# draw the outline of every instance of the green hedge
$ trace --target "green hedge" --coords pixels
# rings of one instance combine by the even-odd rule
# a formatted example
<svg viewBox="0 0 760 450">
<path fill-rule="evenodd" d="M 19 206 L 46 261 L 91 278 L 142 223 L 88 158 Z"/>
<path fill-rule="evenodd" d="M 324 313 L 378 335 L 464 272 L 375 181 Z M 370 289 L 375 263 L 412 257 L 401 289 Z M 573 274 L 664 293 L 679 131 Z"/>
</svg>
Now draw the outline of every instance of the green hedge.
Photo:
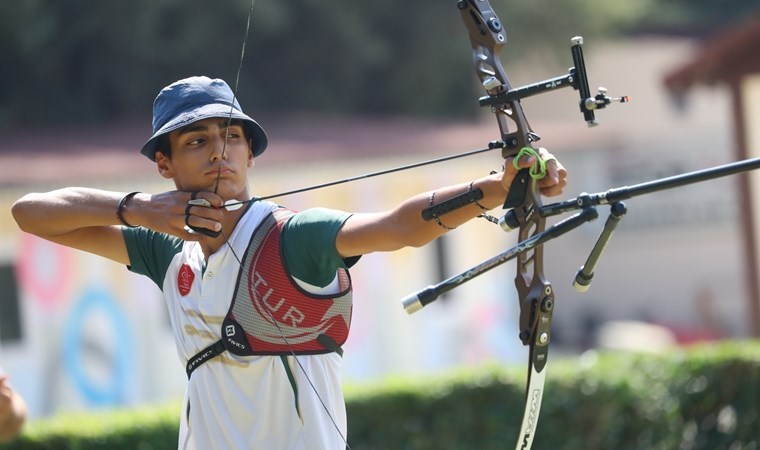
<svg viewBox="0 0 760 450">
<path fill-rule="evenodd" d="M 589 354 L 577 359 L 552 362 L 549 366 L 546 389 L 534 449 L 645 449 L 649 450 L 692 449 L 760 450 L 760 341 L 748 342 L 728 342 L 672 351 L 663 355 Z M 409 379 L 389 379 L 371 386 L 346 386 L 349 423 L 349 443 L 354 450 L 408 450 L 502 449 L 514 447 L 522 414 L 525 376 L 524 369 L 492 367 L 465 370 L 440 376 Z M 175 404 L 153 409 L 61 417 L 30 423 L 21 439 L 0 449 L 37 450 L 139 449 L 175 449 L 179 406 Z"/>
</svg>

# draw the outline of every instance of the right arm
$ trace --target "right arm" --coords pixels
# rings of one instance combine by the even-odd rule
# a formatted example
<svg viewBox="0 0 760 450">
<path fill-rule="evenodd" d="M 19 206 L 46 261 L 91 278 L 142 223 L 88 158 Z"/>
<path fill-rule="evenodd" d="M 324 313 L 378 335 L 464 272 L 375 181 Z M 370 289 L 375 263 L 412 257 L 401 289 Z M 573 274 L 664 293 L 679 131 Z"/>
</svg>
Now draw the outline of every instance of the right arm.
<svg viewBox="0 0 760 450">
<path fill-rule="evenodd" d="M 21 230 L 62 245 L 95 254 L 126 265 L 130 263 L 120 224 L 116 214 L 118 205 L 125 193 L 100 190 L 88 188 L 72 187 L 44 193 L 30 193 L 15 202 L 12 208 L 12 213 Z M 157 231 L 177 236 L 187 240 L 199 240 L 198 234 L 191 234 L 184 230 L 185 207 L 191 194 L 175 191 L 154 195 L 140 193 L 132 197 L 123 207 L 122 215 L 129 224 L 142 226 Z M 202 210 L 213 211 L 207 207 Z"/>
</svg>

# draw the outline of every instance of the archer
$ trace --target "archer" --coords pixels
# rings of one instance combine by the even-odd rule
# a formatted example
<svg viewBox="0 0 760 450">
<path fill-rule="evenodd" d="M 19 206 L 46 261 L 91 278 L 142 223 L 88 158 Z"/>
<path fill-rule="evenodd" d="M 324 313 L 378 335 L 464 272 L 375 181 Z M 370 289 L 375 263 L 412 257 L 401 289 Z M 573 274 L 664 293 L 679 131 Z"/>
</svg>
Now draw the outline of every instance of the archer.
<svg viewBox="0 0 760 450">
<path fill-rule="evenodd" d="M 180 359 L 185 362 L 189 380 L 181 413 L 179 449 L 305 448 L 333 449 L 347 447 L 345 406 L 341 389 L 341 346 L 349 334 L 352 299 L 348 270 L 364 254 L 425 245 L 450 230 L 502 204 L 519 169 L 532 167 L 537 161 L 535 154 L 505 159 L 503 172 L 413 196 L 391 210 L 373 213 L 352 213 L 322 208 L 294 212 L 251 196 L 246 175 L 269 145 L 264 129 L 241 109 L 226 82 L 205 77 L 193 77 L 175 82 L 159 92 L 153 107 L 153 133 L 140 152 L 155 162 L 159 175 L 174 182 L 176 190 L 154 194 L 136 192 L 126 193 L 74 187 L 26 195 L 13 204 L 12 214 L 22 230 L 53 242 L 98 255 L 127 266 L 130 271 L 150 277 L 164 294 Z M 542 148 L 538 156 L 546 161 L 547 175 L 538 184 L 543 195 L 559 195 L 566 184 L 566 169 Z M 422 211 L 466 193 L 479 193 L 473 201 L 423 220 Z"/>
</svg>

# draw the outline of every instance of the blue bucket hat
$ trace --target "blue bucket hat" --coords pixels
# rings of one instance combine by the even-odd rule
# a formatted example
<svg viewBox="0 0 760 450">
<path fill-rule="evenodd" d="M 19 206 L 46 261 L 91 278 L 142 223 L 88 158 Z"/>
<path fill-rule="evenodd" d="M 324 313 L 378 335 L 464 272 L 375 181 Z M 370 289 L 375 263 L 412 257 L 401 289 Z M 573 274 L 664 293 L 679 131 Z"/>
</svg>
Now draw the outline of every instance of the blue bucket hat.
<svg viewBox="0 0 760 450">
<path fill-rule="evenodd" d="M 238 119 L 242 121 L 248 138 L 253 138 L 253 156 L 259 156 L 266 149 L 268 141 L 265 131 L 259 124 L 243 112 L 232 91 L 226 82 L 220 79 L 211 79 L 204 76 L 183 79 L 175 82 L 161 90 L 153 103 L 153 136 L 142 146 L 141 153 L 153 161 L 158 147 L 158 137 L 200 120 L 216 117 Z"/>
</svg>

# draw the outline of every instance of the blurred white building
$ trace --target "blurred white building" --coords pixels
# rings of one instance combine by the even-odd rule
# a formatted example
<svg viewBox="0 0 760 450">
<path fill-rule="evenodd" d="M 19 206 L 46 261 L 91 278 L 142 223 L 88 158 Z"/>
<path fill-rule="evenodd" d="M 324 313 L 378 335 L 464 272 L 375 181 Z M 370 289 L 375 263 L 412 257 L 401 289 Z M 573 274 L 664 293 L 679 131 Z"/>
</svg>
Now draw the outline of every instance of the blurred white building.
<svg viewBox="0 0 760 450">
<path fill-rule="evenodd" d="M 144 126 L 134 129 L 77 130 L 4 139 L 0 151 L 0 262 L 2 343 L 0 361 L 26 399 L 34 416 L 99 407 L 125 406 L 180 398 L 185 385 L 184 362 L 178 360 L 159 290 L 149 280 L 130 274 L 125 267 L 19 233 L 10 214 L 10 204 L 24 193 L 80 184 L 114 190 L 156 192 L 173 189 L 137 151 L 148 134 L 147 117 Z M 556 288 L 555 353 L 580 351 L 594 344 L 597 327 L 608 321 L 636 320 L 667 327 L 677 342 L 750 335 L 745 284 L 736 179 L 728 178 L 630 200 L 627 214 L 603 256 L 590 291 L 576 294 L 570 282 L 590 251 L 606 216 L 606 207 L 600 208 L 600 219 L 546 245 L 546 273 Z M 523 105 L 536 131 L 571 172 L 564 199 L 733 161 L 729 98 L 721 88 L 694 88 L 687 109 L 673 103 L 662 82 L 664 75 L 695 52 L 695 44 L 685 40 L 641 39 L 635 41 L 586 45 L 586 60 L 591 84 L 604 84 L 612 95 L 629 94 L 633 102 L 599 112 L 600 127 L 587 129 L 577 109 L 577 92 L 568 90 L 524 100 Z M 364 256 L 352 273 L 356 292 L 352 331 L 345 354 L 346 381 L 374 379 L 389 374 L 431 372 L 493 360 L 524 365 L 527 354 L 518 339 L 514 265 L 508 264 L 472 281 L 414 315 L 408 317 L 399 304 L 401 298 L 424 287 L 471 266 L 515 244 L 515 236 L 478 219 L 445 236 L 445 245 Z M 265 195 L 484 146 L 499 135 L 495 122 L 484 113 L 482 122 L 439 125 L 389 121 L 361 123 L 318 119 L 267 124 L 271 145 L 250 176 L 254 193 Z M 370 211 L 392 207 L 407 196 L 449 184 L 469 181 L 501 166 L 499 154 L 494 153 L 280 199 L 294 210 L 316 205 L 355 211 Z M 554 68 L 525 67 L 509 72 L 515 86 L 562 74 Z"/>
</svg>

